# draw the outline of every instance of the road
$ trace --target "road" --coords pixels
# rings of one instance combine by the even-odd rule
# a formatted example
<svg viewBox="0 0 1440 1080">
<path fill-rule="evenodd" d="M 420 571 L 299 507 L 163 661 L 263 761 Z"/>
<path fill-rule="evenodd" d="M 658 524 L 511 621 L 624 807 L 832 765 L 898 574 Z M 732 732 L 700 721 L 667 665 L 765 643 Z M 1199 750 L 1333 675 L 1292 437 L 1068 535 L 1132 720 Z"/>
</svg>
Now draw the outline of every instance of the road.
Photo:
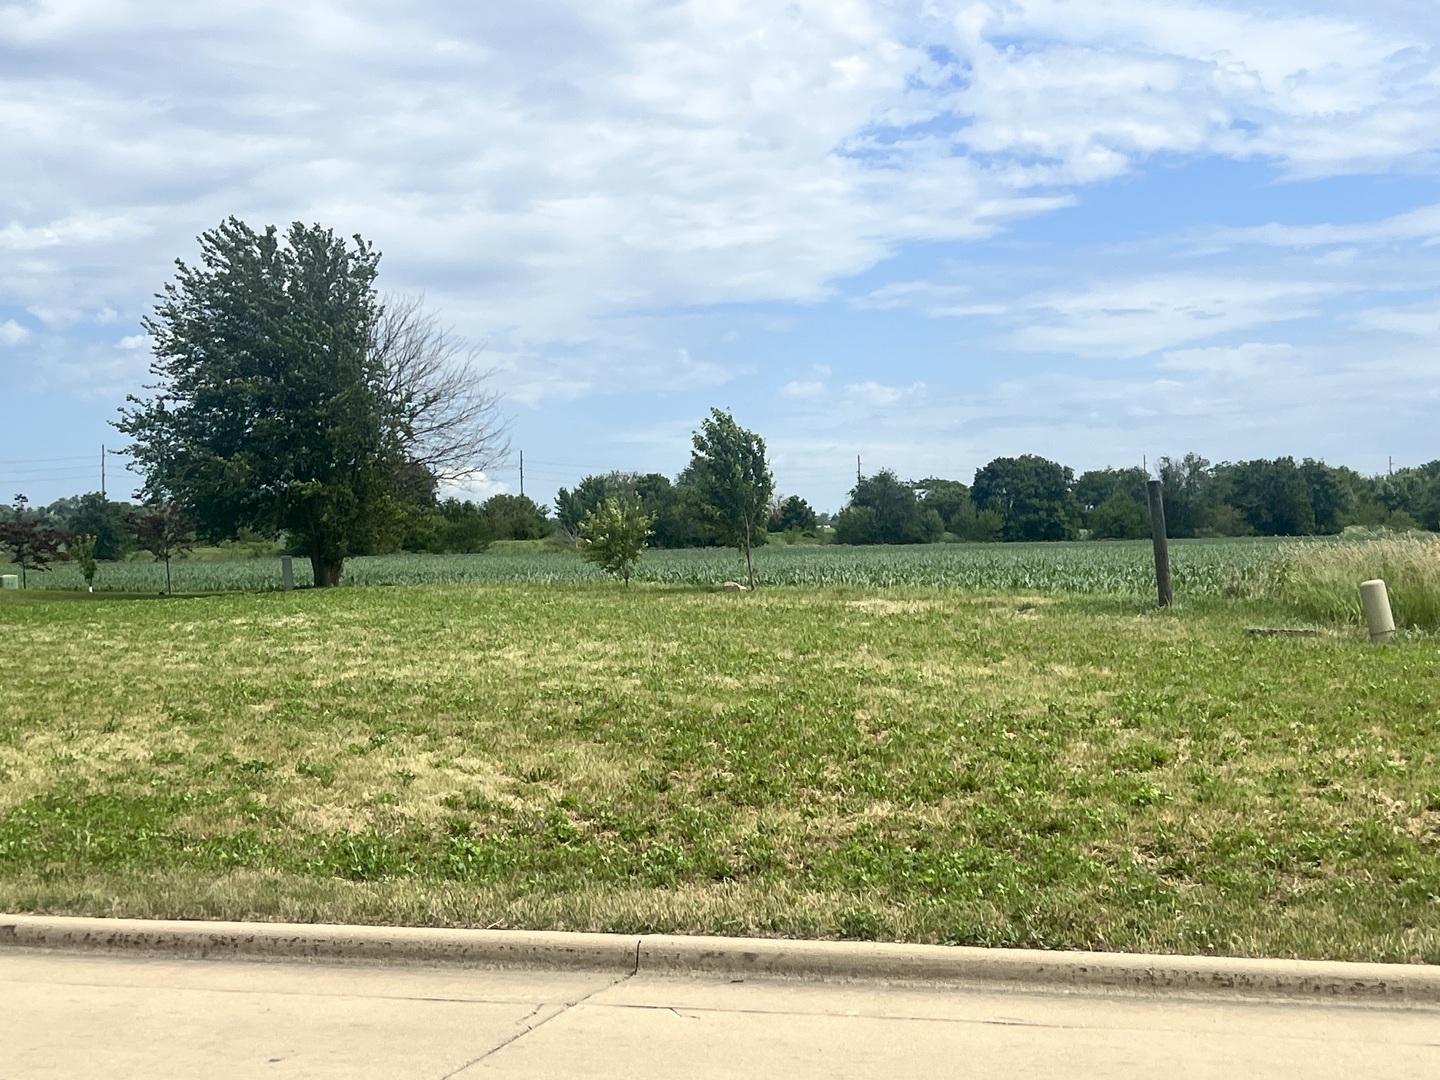
<svg viewBox="0 0 1440 1080">
<path fill-rule="evenodd" d="M 40 1078 L 285 1078 L 680 1077 L 892 1078 L 1159 1077 L 1440 1078 L 1440 1008 L 1088 992 L 1064 993 L 723 978 L 258 961 L 151 959 L 15 949 L 0 954 L 0 1080 Z"/>
</svg>

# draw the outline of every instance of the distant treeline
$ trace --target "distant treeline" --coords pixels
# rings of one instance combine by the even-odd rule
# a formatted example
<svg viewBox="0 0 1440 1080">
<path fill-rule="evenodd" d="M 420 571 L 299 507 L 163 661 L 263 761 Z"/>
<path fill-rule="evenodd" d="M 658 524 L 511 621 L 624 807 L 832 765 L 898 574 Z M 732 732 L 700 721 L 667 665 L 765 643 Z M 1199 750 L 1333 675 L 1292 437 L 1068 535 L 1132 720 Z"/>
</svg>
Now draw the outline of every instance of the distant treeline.
<svg viewBox="0 0 1440 1080">
<path fill-rule="evenodd" d="M 996 459 L 977 471 L 970 483 L 935 476 L 907 482 L 888 469 L 858 481 L 846 505 L 833 519 L 818 513 L 801 497 L 776 498 L 769 521 L 769 532 L 829 539 L 842 544 L 906 544 L 945 541 L 1027 541 L 1142 538 L 1150 534 L 1146 487 L 1150 475 L 1141 467 L 1090 470 L 1077 477 L 1071 468 L 1034 455 Z M 1168 532 L 1173 537 L 1333 534 L 1351 525 L 1404 531 L 1420 528 L 1440 531 L 1440 461 L 1374 477 L 1312 459 L 1279 458 L 1214 464 L 1193 453 L 1180 458 L 1161 457 L 1156 468 L 1164 486 Z M 574 490 L 560 489 L 555 502 L 555 521 L 571 535 L 584 514 L 608 497 L 635 494 L 654 521 L 651 544 L 658 547 L 709 546 L 717 542 L 708 511 L 685 472 L 672 481 L 664 475 L 614 472 L 585 477 Z"/>
<path fill-rule="evenodd" d="M 981 541 L 1026 541 L 1141 538 L 1150 535 L 1146 485 L 1151 477 L 1141 467 L 1090 470 L 1077 477 L 1070 468 L 1036 455 L 996 459 L 977 471 L 970 484 L 934 477 L 906 483 L 887 470 L 859 481 L 834 523 L 836 541 L 842 543 L 918 543 L 946 539 Z M 1374 478 L 1312 459 L 1277 458 L 1214 464 L 1193 453 L 1177 458 L 1161 457 L 1156 468 L 1163 483 L 1168 534 L 1172 537 L 1335 534 L 1352 525 L 1397 530 L 1440 529 L 1440 461 Z"/>
<path fill-rule="evenodd" d="M 1076 476 L 1070 468 L 1034 455 L 996 459 L 977 471 L 970 483 L 935 476 L 907 482 L 888 469 L 859 480 L 838 515 L 819 514 L 800 496 L 776 498 L 768 524 L 772 539 L 809 539 L 846 544 L 907 544 L 946 541 L 1026 541 L 1142 538 L 1149 535 L 1145 469 L 1094 469 Z M 1193 453 L 1180 458 L 1160 458 L 1155 469 L 1164 486 L 1168 533 L 1173 537 L 1335 534 L 1352 525 L 1372 529 L 1440 531 L 1440 460 L 1374 477 L 1312 459 L 1279 458 L 1213 464 Z M 650 545 L 663 548 L 706 547 L 722 543 L 714 518 L 687 469 L 673 480 L 660 473 L 613 472 L 586 476 L 572 489 L 560 488 L 552 508 L 521 495 L 499 494 L 481 502 L 437 498 L 434 486 L 420 485 L 403 528 L 356 555 L 395 552 L 478 553 L 497 540 L 574 539 L 586 514 L 609 498 L 637 497 L 652 522 Z M 124 559 L 137 548 L 125 517 L 138 507 L 92 493 L 61 499 L 39 510 L 45 522 L 70 534 L 94 536 L 97 559 Z M 265 546 L 275 540 L 247 533 L 227 539 L 231 544 Z"/>
</svg>

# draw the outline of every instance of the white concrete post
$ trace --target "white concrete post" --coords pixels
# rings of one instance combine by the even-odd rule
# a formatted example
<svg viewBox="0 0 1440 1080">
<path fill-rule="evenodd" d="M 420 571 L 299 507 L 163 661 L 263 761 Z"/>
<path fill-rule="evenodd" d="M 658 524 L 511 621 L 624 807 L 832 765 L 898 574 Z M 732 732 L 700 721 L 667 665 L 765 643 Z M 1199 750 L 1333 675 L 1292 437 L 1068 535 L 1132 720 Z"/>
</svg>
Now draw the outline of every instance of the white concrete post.
<svg viewBox="0 0 1440 1080">
<path fill-rule="evenodd" d="M 18 575 L 4 575 L 0 577 L 0 589 L 19 589 L 19 579 Z"/>
<path fill-rule="evenodd" d="M 294 588 L 293 557 L 289 555 L 283 555 L 281 558 L 282 582 L 282 590 L 291 592 Z"/>
<path fill-rule="evenodd" d="M 1393 640 L 1396 629 L 1386 586 L 1383 580 L 1376 579 L 1361 583 L 1359 589 L 1364 616 L 1371 643 L 1385 643 Z"/>
</svg>

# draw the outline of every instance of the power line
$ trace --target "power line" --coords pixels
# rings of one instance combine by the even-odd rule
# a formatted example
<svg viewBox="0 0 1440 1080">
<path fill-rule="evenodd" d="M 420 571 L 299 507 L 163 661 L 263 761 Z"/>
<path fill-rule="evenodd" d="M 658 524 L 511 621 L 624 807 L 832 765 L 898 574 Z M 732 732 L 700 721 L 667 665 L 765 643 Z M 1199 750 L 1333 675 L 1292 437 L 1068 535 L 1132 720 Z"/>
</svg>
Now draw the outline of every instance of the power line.
<svg viewBox="0 0 1440 1080">
<path fill-rule="evenodd" d="M 68 479 L 90 475 L 94 476 L 95 470 L 91 468 L 50 469 L 27 471 L 18 471 L 12 474 L 10 473 L 0 472 L 0 476 L 11 475 L 33 480 Z"/>
<path fill-rule="evenodd" d="M 85 469 L 85 472 L 48 472 L 44 475 L 23 474 L 17 475 L 8 475 L 0 471 L 0 480 L 10 484 L 60 484 L 74 480 L 83 480 L 87 477 L 94 477 L 95 473 L 94 469 Z"/>
<path fill-rule="evenodd" d="M 91 455 L 77 455 L 77 456 L 32 459 L 0 459 L 0 466 L 47 464 L 67 462 L 84 461 L 92 460 Z"/>
</svg>

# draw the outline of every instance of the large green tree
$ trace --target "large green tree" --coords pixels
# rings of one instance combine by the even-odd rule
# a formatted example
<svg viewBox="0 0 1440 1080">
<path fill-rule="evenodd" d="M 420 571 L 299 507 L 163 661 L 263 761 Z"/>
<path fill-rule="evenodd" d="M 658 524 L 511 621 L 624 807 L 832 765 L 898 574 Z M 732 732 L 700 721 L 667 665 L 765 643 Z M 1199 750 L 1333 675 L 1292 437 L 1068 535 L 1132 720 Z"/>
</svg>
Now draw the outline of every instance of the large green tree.
<svg viewBox="0 0 1440 1080">
<path fill-rule="evenodd" d="M 851 493 L 850 502 L 836 518 L 835 541 L 842 544 L 917 544 L 939 540 L 944 530 L 944 523 L 937 510 L 925 507 L 917 498 L 914 487 L 899 480 L 893 471 L 886 469 L 859 481 Z"/>
<path fill-rule="evenodd" d="M 1077 536 L 1080 515 L 1078 503 L 1072 491 L 1073 473 L 1069 468 L 1035 455 L 1023 455 L 1016 458 L 998 458 L 977 471 L 971 490 L 972 497 L 979 510 L 997 512 L 1003 522 L 1002 535 L 1008 541 L 1068 540 Z"/>
<path fill-rule="evenodd" d="M 961 482 L 937 477 L 930 477 L 916 482 L 912 486 L 925 509 L 935 511 L 943 522 L 945 530 L 958 537 L 970 539 L 974 531 L 975 509 L 968 486 Z"/>
<path fill-rule="evenodd" d="M 473 472 L 500 450 L 493 395 L 487 395 L 456 346 L 413 302 L 398 302 L 388 312 L 375 291 L 379 254 L 358 235 L 349 243 L 326 228 L 295 223 L 282 235 L 273 225 L 260 233 L 233 217 L 200 237 L 201 259 L 193 266 L 181 261 L 146 324 L 154 342 L 152 397 L 132 399 L 116 426 L 134 440 L 128 450 L 144 477 L 147 498 L 178 501 L 207 540 L 234 536 L 241 528 L 288 534 L 291 545 L 310 556 L 316 585 L 336 585 L 350 553 L 390 547 L 411 510 L 416 467 L 444 479 Z"/>
<path fill-rule="evenodd" d="M 1216 512 L 1221 500 L 1223 485 L 1217 483 L 1214 469 L 1208 460 L 1192 451 L 1177 459 L 1167 456 L 1159 458 L 1157 464 L 1158 477 L 1162 480 L 1167 531 L 1171 537 L 1195 537 L 1214 530 Z"/>
<path fill-rule="evenodd" d="M 1226 489 L 1225 501 L 1236 509 L 1256 535 L 1309 535 L 1317 530 L 1309 482 L 1293 458 L 1287 456 L 1271 460 L 1261 459 L 1223 464 L 1218 471 Z"/>
<path fill-rule="evenodd" d="M 694 433 L 692 458 L 688 471 L 700 499 L 718 528 L 723 542 L 736 547 L 745 557 L 750 587 L 754 589 L 755 579 L 752 551 L 757 542 L 763 543 L 770 502 L 774 492 L 774 480 L 767 460 L 764 439 L 739 426 L 730 412 L 712 408 L 710 415 L 701 422 L 700 430 Z"/>
<path fill-rule="evenodd" d="M 768 526 L 769 530 L 779 532 L 812 532 L 817 526 L 817 518 L 813 509 L 807 501 L 796 495 L 791 495 L 777 505 L 772 506 Z"/>
<path fill-rule="evenodd" d="M 543 539 L 551 533 L 553 528 L 546 516 L 544 507 L 524 495 L 497 494 L 486 500 L 481 508 L 491 523 L 493 537 L 498 540 L 532 540 Z"/>
<path fill-rule="evenodd" d="M 94 557 L 99 560 L 110 561 L 121 559 L 134 550 L 135 544 L 125 525 L 125 516 L 137 508 L 130 503 L 109 500 L 97 491 L 58 500 L 46 508 L 47 515 L 60 522 L 64 530 L 75 535 L 90 535 L 95 539 Z"/>
</svg>

